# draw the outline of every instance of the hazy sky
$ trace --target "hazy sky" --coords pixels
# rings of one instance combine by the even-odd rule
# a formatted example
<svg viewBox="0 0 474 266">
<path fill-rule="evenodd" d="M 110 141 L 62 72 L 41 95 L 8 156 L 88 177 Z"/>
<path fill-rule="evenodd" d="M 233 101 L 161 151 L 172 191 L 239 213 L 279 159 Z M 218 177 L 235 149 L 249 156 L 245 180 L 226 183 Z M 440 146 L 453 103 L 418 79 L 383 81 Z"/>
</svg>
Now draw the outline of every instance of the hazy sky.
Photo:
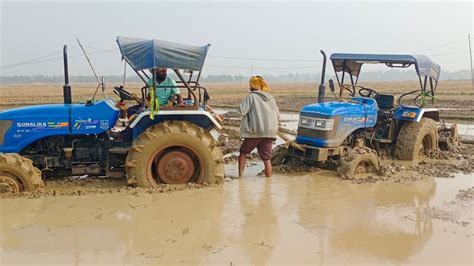
<svg viewBox="0 0 474 266">
<path fill-rule="evenodd" d="M 392 1 L 363 2 L 359 1 L 341 2 L 245 2 L 230 1 L 212 2 L 195 1 L 189 2 L 129 2 L 107 1 L 103 2 L 71 1 L 52 2 L 40 1 L 2 1 L 0 5 L 1 13 L 1 22 L 0 66 L 24 62 L 47 55 L 54 54 L 41 60 L 60 57 L 63 43 L 71 46 L 70 55 L 80 54 L 75 39 L 79 38 L 84 45 L 101 49 L 116 49 L 116 36 L 124 36 L 159 39 L 197 45 L 211 44 L 209 56 L 274 59 L 313 60 L 315 62 L 243 60 L 237 60 L 209 57 L 206 62 L 205 74 L 250 74 L 250 65 L 254 65 L 254 73 L 277 74 L 290 72 L 311 73 L 321 71 L 315 67 L 321 66 L 319 50 L 323 49 L 329 54 L 334 52 L 389 53 L 404 53 L 427 54 L 445 70 L 469 69 L 469 60 L 467 36 L 473 29 L 473 5 L 471 1 L 458 2 Z M 62 75 L 62 60 L 51 61 L 0 69 L 1 75 L 32 74 Z M 123 68 L 119 55 L 115 50 L 90 56 L 99 75 L 122 74 Z M 91 74 L 84 57 L 70 58 L 70 75 L 87 75 Z M 88 52 L 98 51 L 87 47 Z"/>
</svg>

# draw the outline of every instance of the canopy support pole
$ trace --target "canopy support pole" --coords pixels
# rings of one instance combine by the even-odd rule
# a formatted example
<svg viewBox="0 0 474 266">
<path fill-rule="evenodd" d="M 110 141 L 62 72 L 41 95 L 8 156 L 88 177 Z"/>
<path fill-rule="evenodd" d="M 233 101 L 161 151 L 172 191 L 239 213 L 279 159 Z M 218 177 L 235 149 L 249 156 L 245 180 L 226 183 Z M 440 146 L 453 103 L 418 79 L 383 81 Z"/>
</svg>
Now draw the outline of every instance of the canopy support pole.
<svg viewBox="0 0 474 266">
<path fill-rule="evenodd" d="M 182 75 L 179 71 L 178 69 L 173 69 L 175 73 L 181 81 L 186 87 L 188 89 L 188 93 L 190 93 L 193 97 L 194 102 L 194 106 L 197 110 L 198 106 L 198 103 L 196 97 L 196 96 L 192 90 L 190 86 L 186 81 Z"/>
</svg>

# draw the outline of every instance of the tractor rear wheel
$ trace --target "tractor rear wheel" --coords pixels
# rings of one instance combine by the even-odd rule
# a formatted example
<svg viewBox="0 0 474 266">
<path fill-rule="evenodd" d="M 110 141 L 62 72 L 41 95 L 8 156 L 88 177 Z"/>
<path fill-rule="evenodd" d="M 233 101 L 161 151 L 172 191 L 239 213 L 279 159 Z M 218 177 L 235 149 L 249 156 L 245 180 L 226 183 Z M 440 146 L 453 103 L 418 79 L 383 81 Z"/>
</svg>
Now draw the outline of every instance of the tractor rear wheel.
<svg viewBox="0 0 474 266">
<path fill-rule="evenodd" d="M 415 122 L 405 122 L 399 132 L 395 149 L 395 158 L 402 160 L 411 160 L 415 161 L 419 159 L 421 155 L 428 155 L 432 151 L 437 149 L 438 136 L 436 123 L 433 119 L 422 117 L 419 123 Z"/>
<path fill-rule="evenodd" d="M 139 136 L 130 149 L 126 161 L 126 166 L 128 182 L 131 185 L 136 185 L 142 187 L 154 187 L 162 183 L 169 184 L 183 184 L 192 182 L 199 184 L 205 183 L 209 184 L 221 182 L 224 177 L 224 172 L 223 155 L 215 140 L 209 132 L 198 126 L 192 123 L 184 121 L 165 121 L 148 129 Z"/>
<path fill-rule="evenodd" d="M 32 161 L 17 154 L 13 153 L 3 154 L 5 153 L 0 153 L 0 193 L 16 193 L 25 192 L 40 191 L 45 187 L 41 177 L 41 171 L 37 168 L 33 166 Z"/>
<path fill-rule="evenodd" d="M 362 179 L 366 177 L 371 174 L 378 174 L 380 170 L 380 162 L 379 158 L 374 151 L 368 148 L 364 147 L 360 148 L 358 147 L 348 151 L 348 154 L 345 156 L 341 156 L 340 160 L 340 164 L 337 170 L 340 177 L 344 179 Z"/>
</svg>

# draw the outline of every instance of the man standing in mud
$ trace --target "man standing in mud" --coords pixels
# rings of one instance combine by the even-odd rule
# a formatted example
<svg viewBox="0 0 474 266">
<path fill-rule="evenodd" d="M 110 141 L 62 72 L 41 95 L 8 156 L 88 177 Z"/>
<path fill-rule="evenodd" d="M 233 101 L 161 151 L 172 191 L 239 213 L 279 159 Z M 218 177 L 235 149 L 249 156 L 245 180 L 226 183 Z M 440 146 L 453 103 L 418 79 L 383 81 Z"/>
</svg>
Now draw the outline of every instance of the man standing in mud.
<svg viewBox="0 0 474 266">
<path fill-rule="evenodd" d="M 243 177 L 246 161 L 246 156 L 256 148 L 260 157 L 263 161 L 265 169 L 264 170 L 266 177 L 271 177 L 272 173 L 271 159 L 272 149 L 272 143 L 276 138 L 278 131 L 279 110 L 273 97 L 268 93 L 269 88 L 263 78 L 259 76 L 250 77 L 249 86 L 250 84 L 250 92 L 241 102 L 239 110 L 242 116 L 240 128 L 240 137 L 244 139 L 240 149 L 239 164 L 239 177 Z"/>
</svg>

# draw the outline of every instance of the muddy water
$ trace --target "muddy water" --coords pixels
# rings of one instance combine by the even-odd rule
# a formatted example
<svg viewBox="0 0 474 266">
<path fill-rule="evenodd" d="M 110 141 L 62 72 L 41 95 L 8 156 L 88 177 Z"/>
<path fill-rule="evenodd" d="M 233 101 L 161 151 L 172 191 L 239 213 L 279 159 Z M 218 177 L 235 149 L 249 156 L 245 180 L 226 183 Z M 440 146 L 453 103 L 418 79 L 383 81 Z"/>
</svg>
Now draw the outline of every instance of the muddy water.
<svg viewBox="0 0 474 266">
<path fill-rule="evenodd" d="M 459 175 L 453 179 L 426 179 L 408 184 L 385 183 L 367 184 L 354 184 L 338 180 L 332 172 L 294 176 L 275 176 L 270 179 L 252 176 L 260 169 L 258 164 L 247 173 L 248 177 L 227 182 L 221 186 L 202 189 L 160 194 L 141 193 L 134 196 L 120 193 L 74 197 L 60 197 L 33 199 L 0 199 L 0 264 L 24 263 L 45 264 L 100 264 L 107 263 L 128 264 L 159 263 L 228 264 L 325 263 L 472 263 L 473 227 L 472 202 L 458 202 L 455 197 L 459 189 L 473 186 L 473 176 Z"/>
<path fill-rule="evenodd" d="M 428 178 L 403 184 L 388 182 L 357 184 L 339 180 L 332 171 L 321 171 L 316 174 L 276 175 L 270 179 L 256 176 L 263 169 L 262 162 L 250 162 L 245 178 L 229 181 L 220 186 L 168 193 L 113 193 L 76 196 L 45 197 L 37 199 L 0 199 L 0 265 L 19 263 L 42 264 L 182 264 L 186 263 L 207 265 L 211 263 L 226 264 L 287 264 L 306 263 L 310 264 L 331 263 L 410 263 L 473 264 L 473 202 L 456 200 L 458 190 L 473 187 L 473 175 L 457 175 L 452 179 L 438 179 Z M 296 128 L 297 115 L 282 114 L 282 122 L 286 128 Z M 226 176 L 237 176 L 236 164 L 226 166 Z"/>
</svg>

